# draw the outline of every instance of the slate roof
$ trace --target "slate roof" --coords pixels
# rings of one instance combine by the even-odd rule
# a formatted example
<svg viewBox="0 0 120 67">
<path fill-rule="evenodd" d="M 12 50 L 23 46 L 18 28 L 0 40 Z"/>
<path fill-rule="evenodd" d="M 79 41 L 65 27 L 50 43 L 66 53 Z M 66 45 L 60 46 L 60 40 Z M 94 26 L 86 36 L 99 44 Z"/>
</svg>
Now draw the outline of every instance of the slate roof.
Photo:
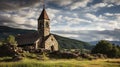
<svg viewBox="0 0 120 67">
<path fill-rule="evenodd" d="M 27 46 L 28 44 L 28 46 L 31 45 L 32 45 L 38 40 L 39 36 L 38 32 L 34 32 L 34 33 L 23 34 L 21 35 L 17 35 L 15 38 L 18 44 L 18 46 Z M 45 41 L 53 34 L 49 34 L 51 35 L 46 36 L 43 41 Z"/>
<path fill-rule="evenodd" d="M 35 42 L 39 37 L 37 32 L 33 32 L 35 33 L 22 34 L 23 35 L 17 35 L 15 38 L 18 44 L 19 45 L 23 45 L 34 44 Z"/>
<path fill-rule="evenodd" d="M 50 20 L 44 7 L 39 18 L 37 19 L 40 20 L 44 20 L 42 19 Z"/>
</svg>

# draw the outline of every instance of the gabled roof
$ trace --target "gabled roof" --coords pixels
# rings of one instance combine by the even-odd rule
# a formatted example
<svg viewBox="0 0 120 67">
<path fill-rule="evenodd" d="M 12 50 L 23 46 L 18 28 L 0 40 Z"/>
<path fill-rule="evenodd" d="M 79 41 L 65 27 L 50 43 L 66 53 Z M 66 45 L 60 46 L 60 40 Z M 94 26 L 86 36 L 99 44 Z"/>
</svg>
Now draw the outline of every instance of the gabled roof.
<svg viewBox="0 0 120 67">
<path fill-rule="evenodd" d="M 50 20 L 44 7 L 39 18 L 37 19 L 40 20 L 44 20 L 42 19 Z"/>
<path fill-rule="evenodd" d="M 16 41 L 17 41 L 18 45 L 23 45 L 34 44 L 35 42 L 39 37 L 38 33 L 36 32 L 32 33 L 31 33 L 19 35 L 15 37 Z"/>
<path fill-rule="evenodd" d="M 27 46 L 32 45 L 39 39 L 39 35 L 38 32 L 33 32 L 35 33 L 31 33 L 19 35 L 15 37 L 16 42 L 17 40 L 18 46 Z M 44 41 L 45 41 L 53 34 L 48 35 L 47 37 L 45 37 Z"/>
</svg>

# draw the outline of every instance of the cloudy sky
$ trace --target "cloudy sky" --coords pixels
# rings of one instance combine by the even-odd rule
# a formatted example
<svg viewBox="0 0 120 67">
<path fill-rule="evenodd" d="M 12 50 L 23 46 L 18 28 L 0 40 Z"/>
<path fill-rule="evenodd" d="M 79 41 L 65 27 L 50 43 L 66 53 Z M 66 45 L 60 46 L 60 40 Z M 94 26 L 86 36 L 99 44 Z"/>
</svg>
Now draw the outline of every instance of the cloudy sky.
<svg viewBox="0 0 120 67">
<path fill-rule="evenodd" d="M 84 41 L 89 41 L 104 40 L 102 39 L 113 41 L 120 41 L 120 35 L 119 37 L 120 31 L 120 0 L 45 0 L 46 8 L 46 10 L 51 20 L 51 32 L 59 35 L 67 37 Z M 41 12 L 42 8 L 42 0 L 0 0 L 0 25 L 8 26 L 17 28 L 28 29 L 32 29 L 37 30 L 37 20 Z"/>
</svg>

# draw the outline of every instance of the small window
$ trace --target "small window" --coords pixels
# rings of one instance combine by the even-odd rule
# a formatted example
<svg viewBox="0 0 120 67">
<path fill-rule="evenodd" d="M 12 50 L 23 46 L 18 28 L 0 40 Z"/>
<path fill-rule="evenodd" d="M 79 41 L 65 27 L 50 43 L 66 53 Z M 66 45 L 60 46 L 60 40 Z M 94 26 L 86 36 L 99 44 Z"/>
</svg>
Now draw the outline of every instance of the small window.
<svg viewBox="0 0 120 67">
<path fill-rule="evenodd" d="M 46 22 L 46 27 L 49 27 L 49 22 Z"/>
</svg>

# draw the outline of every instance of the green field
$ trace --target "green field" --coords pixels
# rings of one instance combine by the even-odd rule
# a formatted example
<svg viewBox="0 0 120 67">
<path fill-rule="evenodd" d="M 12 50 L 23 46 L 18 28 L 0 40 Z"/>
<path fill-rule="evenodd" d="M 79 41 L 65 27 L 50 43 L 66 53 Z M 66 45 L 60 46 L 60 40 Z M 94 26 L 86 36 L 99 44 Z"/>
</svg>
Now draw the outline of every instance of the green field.
<svg viewBox="0 0 120 67">
<path fill-rule="evenodd" d="M 92 60 L 93 61 L 84 60 L 80 61 L 72 59 L 68 60 L 63 59 L 59 60 L 47 60 L 41 61 L 33 59 L 26 59 L 22 60 L 18 62 L 2 62 L 0 63 L 0 67 L 120 67 L 120 59 L 105 59 L 103 60 L 104 59 Z"/>
</svg>

